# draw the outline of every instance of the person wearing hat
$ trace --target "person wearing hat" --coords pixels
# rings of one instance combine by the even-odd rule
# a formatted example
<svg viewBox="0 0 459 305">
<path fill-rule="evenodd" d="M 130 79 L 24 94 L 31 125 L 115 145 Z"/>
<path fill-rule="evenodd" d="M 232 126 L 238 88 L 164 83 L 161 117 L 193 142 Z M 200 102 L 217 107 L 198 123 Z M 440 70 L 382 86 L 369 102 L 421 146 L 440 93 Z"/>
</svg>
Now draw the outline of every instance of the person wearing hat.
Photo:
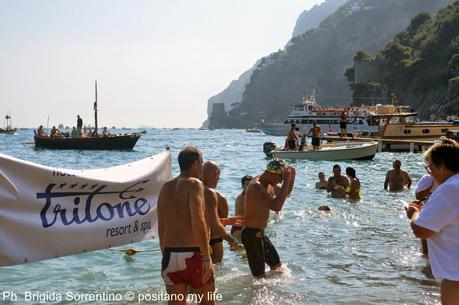
<svg viewBox="0 0 459 305">
<path fill-rule="evenodd" d="M 269 265 L 272 271 L 281 267 L 280 258 L 274 246 L 264 232 L 268 221 L 270 210 L 277 212 L 281 210 L 287 197 L 292 191 L 296 173 L 294 168 L 285 164 L 282 160 L 274 160 L 269 162 L 266 169 L 262 174 L 251 181 L 247 188 L 245 198 L 245 226 L 241 233 L 241 239 L 246 250 L 249 265 L 252 275 L 259 278 L 265 276 L 265 263 Z M 277 185 L 282 183 L 281 188 Z"/>
</svg>

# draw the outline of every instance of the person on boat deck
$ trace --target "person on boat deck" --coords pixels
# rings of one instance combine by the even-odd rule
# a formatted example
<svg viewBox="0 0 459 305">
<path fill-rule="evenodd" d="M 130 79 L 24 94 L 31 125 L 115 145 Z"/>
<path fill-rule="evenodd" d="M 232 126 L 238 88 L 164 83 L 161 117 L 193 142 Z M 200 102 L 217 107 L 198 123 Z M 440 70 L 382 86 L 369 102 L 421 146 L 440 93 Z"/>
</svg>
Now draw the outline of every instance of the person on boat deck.
<svg viewBox="0 0 459 305">
<path fill-rule="evenodd" d="M 347 119 L 348 117 L 345 111 L 344 110 L 341 114 L 340 119 L 340 128 L 341 130 L 340 135 L 341 137 L 345 137 L 347 134 Z"/>
<path fill-rule="evenodd" d="M 92 137 L 93 133 L 91 129 L 89 128 L 84 127 L 84 131 L 83 132 L 82 137 Z"/>
<path fill-rule="evenodd" d="M 246 191 L 245 202 L 245 226 L 241 233 L 241 238 L 245 248 L 250 269 L 253 276 L 259 278 L 265 276 L 265 264 L 268 264 L 272 270 L 278 270 L 282 265 L 278 254 L 274 246 L 264 232 L 269 218 L 270 210 L 277 211 L 281 210 L 287 197 L 292 191 L 296 173 L 294 168 L 285 164 L 282 160 L 273 160 L 268 163 L 266 170 L 259 176 L 254 178 L 249 184 Z M 269 189 L 277 186 L 282 183 L 278 193 L 275 197 L 270 193 Z"/>
<path fill-rule="evenodd" d="M 210 251 L 208 229 L 205 213 L 204 184 L 198 179 L 202 176 L 203 161 L 201 152 L 193 147 L 185 147 L 179 154 L 178 159 L 180 175 L 162 185 L 157 202 L 158 232 L 160 248 L 163 256 L 162 260 L 161 275 L 164 281 L 167 293 L 178 295 L 186 301 L 189 289 L 193 288 L 192 292 L 204 297 L 202 304 L 215 304 L 215 300 L 210 300 L 208 292 L 213 293 L 215 289 L 213 273 L 213 268 L 210 257 Z M 185 304 L 185 302 L 173 299 L 167 303 L 171 304 Z"/>
<path fill-rule="evenodd" d="M 40 125 L 37 130 L 37 136 L 40 137 L 48 137 L 48 135 L 45 131 L 43 127 L 43 125 Z"/>
<path fill-rule="evenodd" d="M 77 138 L 81 137 L 81 131 L 77 129 L 74 127 L 73 126 L 71 133 L 71 137 L 73 138 Z"/>
<path fill-rule="evenodd" d="M 77 115 L 77 128 L 80 132 L 80 134 L 83 127 L 83 120 L 79 117 L 81 116 Z"/>
<path fill-rule="evenodd" d="M 354 200 L 358 200 L 361 198 L 361 194 L 360 187 L 361 187 L 359 179 L 356 177 L 356 173 L 355 169 L 351 167 L 347 167 L 346 169 L 346 173 L 349 178 L 350 182 L 350 186 L 346 187 L 346 192 L 349 197 L 349 199 Z"/>
<path fill-rule="evenodd" d="M 347 177 L 342 175 L 341 174 L 341 167 L 337 164 L 336 163 L 333 167 L 333 176 L 329 177 L 327 185 L 327 192 L 331 192 L 331 193 L 332 198 L 345 198 L 347 194 L 346 195 L 346 190 L 349 185 L 349 181 Z"/>
<path fill-rule="evenodd" d="M 409 189 L 411 186 L 412 181 L 409 175 L 406 171 L 402 170 L 401 169 L 401 161 L 397 159 L 393 161 L 393 169 L 389 170 L 386 174 L 386 178 L 384 184 L 384 188 L 386 191 L 389 185 L 389 191 L 393 192 L 396 191 L 401 191 L 403 190 L 405 186 Z"/>
<path fill-rule="evenodd" d="M 318 174 L 319 180 L 315 185 L 315 188 L 320 189 L 327 189 L 327 183 L 326 178 L 324 172 L 320 171 Z"/>
<path fill-rule="evenodd" d="M 235 216 L 245 216 L 245 196 L 247 187 L 252 180 L 254 180 L 252 176 L 247 175 L 243 177 L 242 177 L 241 181 L 242 191 L 236 198 L 235 203 Z M 241 232 L 243 227 L 239 226 L 232 226 L 231 230 L 231 234 L 236 241 L 241 242 Z"/>
<path fill-rule="evenodd" d="M 296 137 L 295 144 L 295 150 L 299 150 L 299 146 L 300 136 L 301 138 L 300 134 L 300 130 L 299 127 L 296 127 L 295 130 Z"/>
<path fill-rule="evenodd" d="M 111 135 L 106 126 L 105 128 L 104 126 L 102 134 L 104 138 L 105 137 L 109 137 Z"/>
<path fill-rule="evenodd" d="M 60 137 L 61 135 L 59 129 L 54 126 L 53 127 L 50 134 L 52 138 L 53 137 Z"/>
<path fill-rule="evenodd" d="M 287 136 L 287 146 L 288 150 L 296 150 L 296 144 L 298 140 L 297 137 L 297 132 L 295 131 L 296 125 L 295 123 L 291 123 L 291 128 Z"/>
<path fill-rule="evenodd" d="M 316 124 L 318 123 L 314 120 L 311 128 L 308 132 L 307 134 L 308 136 L 311 132 L 312 134 L 312 138 L 311 143 L 313 147 L 313 150 L 319 150 L 320 148 L 320 143 L 321 129 L 319 125 Z"/>
<path fill-rule="evenodd" d="M 211 161 L 206 161 L 203 165 L 202 181 L 204 185 L 205 209 L 206 219 L 210 234 L 209 244 L 211 248 L 211 259 L 212 263 L 222 263 L 224 253 L 223 244 L 223 240 L 227 241 L 231 249 L 238 249 L 238 244 L 226 231 L 220 219 L 224 218 L 228 220 L 228 204 L 226 198 L 221 195 L 216 189 L 220 175 L 220 169 L 218 165 Z"/>
<path fill-rule="evenodd" d="M 305 146 L 307 145 L 306 141 L 307 143 L 306 138 L 307 138 L 306 133 L 303 133 L 303 135 L 301 137 L 299 148 L 298 150 L 301 151 L 303 151 Z"/>
<path fill-rule="evenodd" d="M 424 205 L 416 201 L 411 203 L 406 211 L 408 217 L 411 221 L 411 227 L 415 237 L 427 239 L 429 251 L 429 262 L 435 279 L 441 283 L 441 304 L 446 305 L 459 305 L 459 203 L 459 144 L 452 140 L 445 140 L 431 146 L 424 156 L 424 161 L 426 165 L 426 169 L 432 176 L 438 185 Z"/>
</svg>

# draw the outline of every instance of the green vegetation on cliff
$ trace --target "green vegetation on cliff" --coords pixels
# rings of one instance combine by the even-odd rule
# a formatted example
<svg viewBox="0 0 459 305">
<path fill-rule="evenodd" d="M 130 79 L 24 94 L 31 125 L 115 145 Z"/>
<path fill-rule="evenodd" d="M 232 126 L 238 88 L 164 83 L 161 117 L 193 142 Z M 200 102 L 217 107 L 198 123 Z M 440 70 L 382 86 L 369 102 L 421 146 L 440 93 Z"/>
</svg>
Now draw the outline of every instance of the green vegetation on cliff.
<svg viewBox="0 0 459 305">
<path fill-rule="evenodd" d="M 442 9 L 433 17 L 425 13 L 417 14 L 406 29 L 398 35 L 371 59 L 365 59 L 369 61 L 374 61 L 378 66 L 379 84 L 388 88 L 387 92 L 394 92 L 402 103 L 415 107 L 425 118 L 433 113 L 445 116 L 459 113 L 459 98 L 448 94 L 448 86 L 450 86 L 450 94 L 452 90 L 450 80 L 459 75 L 459 0 Z M 352 75 L 352 68 L 345 72 L 349 81 L 354 82 L 351 86 L 354 90 L 354 96 L 359 88 L 359 84 L 355 84 Z M 371 94 L 361 91 L 357 94 Z"/>
<path fill-rule="evenodd" d="M 290 105 L 298 102 L 315 88 L 320 104 L 345 104 L 350 103 L 350 99 L 330 99 L 325 96 L 335 96 L 352 97 L 346 78 L 343 74 L 347 67 L 351 66 L 355 53 L 360 50 L 373 53 L 381 49 L 398 33 L 408 26 L 411 18 L 421 12 L 435 12 L 446 4 L 452 2 L 448 0 L 350 0 L 321 23 L 319 27 L 293 38 L 285 48 L 266 57 L 259 63 L 244 91 L 242 102 L 239 108 L 241 112 L 248 113 L 248 117 L 255 121 L 262 117 L 266 120 L 282 121 L 288 113 Z M 389 48 L 388 52 L 394 52 L 405 59 L 405 46 L 399 43 L 393 50 Z M 408 57 L 409 62 L 416 66 L 415 57 Z"/>
</svg>

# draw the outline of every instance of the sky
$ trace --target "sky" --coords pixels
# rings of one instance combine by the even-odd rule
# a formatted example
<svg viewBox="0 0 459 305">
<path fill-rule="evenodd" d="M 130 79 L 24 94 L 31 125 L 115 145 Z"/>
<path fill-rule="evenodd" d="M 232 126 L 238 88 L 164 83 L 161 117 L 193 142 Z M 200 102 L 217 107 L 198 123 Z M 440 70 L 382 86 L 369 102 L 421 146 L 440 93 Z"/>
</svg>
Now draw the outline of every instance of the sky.
<svg viewBox="0 0 459 305">
<path fill-rule="evenodd" d="M 260 58 L 284 47 L 291 37 L 298 15 L 324 0 L 35 0 L 0 0 L 0 113 L 3 127 L 5 115 L 11 112 L 14 127 L 36 127 L 41 124 L 58 125 L 75 126 L 77 113 L 83 118 L 84 123 L 94 125 L 93 103 L 94 99 L 94 81 L 98 81 L 98 114 L 99 126 L 138 127 L 142 125 L 159 128 L 168 127 L 198 128 L 207 117 L 207 100 L 227 87 L 232 80 L 237 78 Z"/>
</svg>

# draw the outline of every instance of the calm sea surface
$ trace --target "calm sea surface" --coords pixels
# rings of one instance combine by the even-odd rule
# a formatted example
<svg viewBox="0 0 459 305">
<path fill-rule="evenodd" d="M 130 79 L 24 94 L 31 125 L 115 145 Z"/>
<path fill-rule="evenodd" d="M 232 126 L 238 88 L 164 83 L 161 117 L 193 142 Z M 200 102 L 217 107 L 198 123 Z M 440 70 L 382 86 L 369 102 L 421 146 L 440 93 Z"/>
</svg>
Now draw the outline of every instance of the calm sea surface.
<svg viewBox="0 0 459 305">
<path fill-rule="evenodd" d="M 292 194 L 287 200 L 280 215 L 271 217 L 267 233 L 275 245 L 285 266 L 284 274 L 270 274 L 265 280 L 253 280 L 246 262 L 239 253 L 230 252 L 225 244 L 225 263 L 216 267 L 216 286 L 223 299 L 222 304 L 439 304 L 439 286 L 430 276 L 427 259 L 420 254 L 420 242 L 413 237 L 401 204 L 396 199 L 411 200 L 414 196 L 414 189 L 392 194 L 383 190 L 384 175 L 396 157 L 402 161 L 402 168 L 409 172 L 415 185 L 424 172 L 421 155 L 404 153 L 380 153 L 371 161 L 359 161 L 339 162 L 342 168 L 353 165 L 362 184 L 363 200 L 357 203 L 329 198 L 325 192 L 313 188 L 319 170 L 331 175 L 334 162 L 316 161 L 298 161 L 292 164 L 296 167 L 297 175 Z M 198 147 L 204 154 L 204 159 L 216 161 L 221 167 L 221 179 L 217 189 L 228 198 L 231 212 L 234 212 L 234 199 L 240 191 L 240 178 L 246 174 L 255 175 L 261 173 L 268 161 L 262 151 L 262 144 L 269 140 L 280 144 L 285 139 L 239 130 L 149 129 L 131 152 L 108 151 L 65 151 L 37 150 L 24 143 L 32 138 L 32 130 L 20 130 L 14 135 L 0 135 L 0 152 L 45 165 L 68 168 L 96 168 L 117 165 L 137 160 L 163 151 L 167 145 L 171 148 L 174 176 L 178 174 L 177 154 L 182 148 L 189 145 Z M 0 300 L 2 291 L 15 292 L 19 298 L 17 302 L 1 301 L 0 304 L 137 304 L 138 300 L 86 302 L 43 300 L 54 292 L 61 295 L 91 293 L 124 294 L 131 291 L 136 295 L 141 294 L 159 295 L 165 289 L 160 275 L 161 257 L 157 239 L 120 248 L 132 248 L 148 251 L 129 257 L 112 250 L 104 250 L 23 265 L 0 268 Z M 41 293 L 34 302 L 26 302 L 23 298 L 25 292 Z M 318 206 L 325 204 L 331 206 L 332 214 L 323 214 L 317 211 Z M 152 301 L 142 304 L 158 304 Z"/>
</svg>

